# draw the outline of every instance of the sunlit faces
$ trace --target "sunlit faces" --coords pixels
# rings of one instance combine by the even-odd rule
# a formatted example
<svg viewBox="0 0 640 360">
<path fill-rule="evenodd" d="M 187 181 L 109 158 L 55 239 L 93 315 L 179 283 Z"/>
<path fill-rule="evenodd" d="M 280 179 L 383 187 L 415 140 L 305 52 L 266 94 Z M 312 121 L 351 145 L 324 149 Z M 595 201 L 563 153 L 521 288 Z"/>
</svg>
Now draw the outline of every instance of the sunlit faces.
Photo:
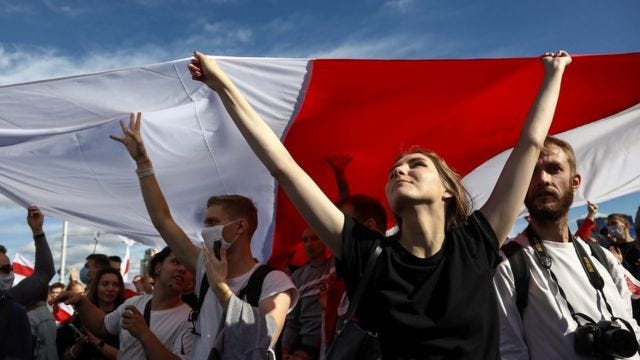
<svg viewBox="0 0 640 360">
<path fill-rule="evenodd" d="M 579 175 L 572 173 L 567 155 L 561 148 L 554 144 L 546 145 L 538 158 L 525 199 L 525 204 L 532 218 L 545 221 L 554 221 L 559 219 L 566 214 L 573 201 L 573 193 L 579 187 L 581 179 Z"/>
<path fill-rule="evenodd" d="M 607 224 L 608 234 L 609 239 L 614 242 L 625 242 L 627 237 L 630 226 L 627 222 L 615 215 L 611 215 L 607 220 Z"/>
<path fill-rule="evenodd" d="M 97 292 L 97 296 L 101 303 L 106 304 L 114 304 L 117 298 L 120 291 L 120 285 L 118 277 L 114 274 L 110 273 L 104 273 L 98 280 Z"/>
<path fill-rule="evenodd" d="M 162 263 L 156 264 L 155 272 L 156 274 L 156 284 L 164 284 L 168 288 L 178 292 L 182 292 L 186 284 L 186 276 L 187 270 L 178 260 L 172 252 Z"/>
<path fill-rule="evenodd" d="M 322 241 L 318 237 L 309 227 L 303 231 L 302 239 L 303 247 L 308 258 L 311 260 L 322 258 L 325 258 L 326 247 Z"/>
<path fill-rule="evenodd" d="M 51 303 L 53 299 L 54 299 L 62 293 L 63 289 L 63 287 L 53 287 L 48 291 L 47 303 Z"/>
<path fill-rule="evenodd" d="M 432 204 L 438 202 L 442 202 L 451 197 L 451 192 L 447 190 L 432 160 L 427 156 L 421 153 L 411 153 L 401 157 L 398 161 L 396 161 L 389 172 L 388 179 L 385 189 L 386 194 L 389 204 L 395 213 L 398 213 L 401 208 L 407 205 L 426 204 Z"/>
<path fill-rule="evenodd" d="M 245 222 L 244 219 L 233 219 L 225 212 L 223 207 L 219 205 L 212 205 L 207 208 L 205 216 L 204 223 L 204 227 L 211 227 L 219 225 L 225 225 L 222 231 L 223 240 L 229 243 L 233 243 L 238 238 L 239 234 L 243 231 L 242 228 Z"/>
</svg>

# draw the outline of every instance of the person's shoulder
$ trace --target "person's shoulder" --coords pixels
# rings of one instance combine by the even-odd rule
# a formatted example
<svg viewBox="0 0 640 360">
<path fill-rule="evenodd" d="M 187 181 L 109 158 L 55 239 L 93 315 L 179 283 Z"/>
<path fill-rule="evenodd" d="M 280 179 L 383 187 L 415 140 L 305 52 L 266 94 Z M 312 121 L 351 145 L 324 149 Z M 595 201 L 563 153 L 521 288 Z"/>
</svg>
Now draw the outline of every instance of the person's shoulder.
<svg viewBox="0 0 640 360">
<path fill-rule="evenodd" d="M 282 271 L 276 269 L 272 269 L 266 276 L 265 279 L 265 283 L 268 282 L 282 282 L 282 281 L 291 283 L 291 279 L 287 274 Z M 292 278 L 296 273 L 300 274 L 302 272 L 300 271 L 304 269 L 304 266 L 295 271 L 292 275 Z"/>
<path fill-rule="evenodd" d="M 147 301 L 148 301 L 152 298 L 152 294 L 145 294 L 147 293 L 140 295 L 136 295 L 125 300 L 119 307 L 123 308 L 129 305 L 132 305 L 138 308 L 142 307 L 143 309 L 145 305 Z"/>
</svg>

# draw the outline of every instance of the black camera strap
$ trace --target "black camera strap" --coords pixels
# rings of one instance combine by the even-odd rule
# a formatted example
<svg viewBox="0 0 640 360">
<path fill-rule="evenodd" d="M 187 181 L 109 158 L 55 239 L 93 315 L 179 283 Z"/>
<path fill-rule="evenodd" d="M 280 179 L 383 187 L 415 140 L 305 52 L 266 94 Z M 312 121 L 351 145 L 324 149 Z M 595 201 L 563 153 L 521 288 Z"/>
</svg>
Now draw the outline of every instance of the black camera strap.
<svg viewBox="0 0 640 360">
<path fill-rule="evenodd" d="M 579 244 L 574 236 L 567 227 L 568 235 L 570 240 L 573 244 L 575 251 L 590 282 L 594 289 L 601 294 L 604 303 L 611 317 L 612 322 L 620 321 L 636 339 L 636 346 L 640 349 L 640 343 L 638 343 L 634 331 L 629 322 L 614 315 L 611 307 L 608 302 L 604 293 L 604 281 L 583 247 Z M 578 325 L 582 325 L 578 319 L 579 318 L 594 326 L 597 322 L 585 314 L 575 312 L 557 278 L 551 269 L 552 259 L 547 253 L 543 243 L 533 228 L 529 225 L 525 231 L 529 241 L 532 246 L 537 257 L 543 267 L 548 270 L 551 277 L 556 284 L 560 294 L 566 303 L 571 316 Z"/>
<path fill-rule="evenodd" d="M 595 322 L 591 318 L 581 313 L 577 313 L 569 302 L 564 291 L 560 285 L 558 279 L 551 269 L 552 259 L 547 253 L 543 243 L 533 228 L 529 225 L 525 231 L 529 241 L 532 246 L 537 257 L 543 267 L 549 271 L 551 277 L 558 287 L 559 292 L 566 303 L 573 319 L 580 324 L 578 317 L 588 321 Z M 567 227 L 569 238 L 573 245 L 577 255 L 588 278 L 595 290 L 601 294 L 607 310 L 614 321 L 616 319 L 603 291 L 604 285 L 604 281 L 591 260 L 589 256 L 585 251 L 582 246 L 577 243 L 576 239 Z"/>
</svg>

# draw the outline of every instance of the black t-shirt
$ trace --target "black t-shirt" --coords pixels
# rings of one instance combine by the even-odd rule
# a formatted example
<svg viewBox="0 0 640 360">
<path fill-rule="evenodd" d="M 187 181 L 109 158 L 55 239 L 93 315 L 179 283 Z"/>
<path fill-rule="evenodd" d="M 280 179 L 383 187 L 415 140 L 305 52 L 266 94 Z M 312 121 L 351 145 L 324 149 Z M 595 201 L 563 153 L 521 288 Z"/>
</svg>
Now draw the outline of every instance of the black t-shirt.
<svg viewBox="0 0 640 360">
<path fill-rule="evenodd" d="M 610 245 L 619 249 L 621 253 L 623 258 L 622 265 L 630 272 L 636 277 L 640 276 L 640 266 L 636 264 L 640 261 L 640 242 L 637 240 L 633 240 L 635 241 L 624 243 L 613 243 Z"/>
<path fill-rule="evenodd" d="M 362 326 L 379 334 L 384 359 L 407 358 L 430 359 L 499 359 L 499 323 L 496 297 L 492 284 L 492 278 L 499 260 L 497 239 L 491 227 L 482 214 L 477 211 L 468 217 L 466 223 L 454 227 L 446 232 L 445 241 L 441 250 L 430 258 L 418 258 L 411 254 L 393 237 L 381 240 L 382 252 L 374 269 L 374 273 L 356 312 L 359 322 Z M 343 250 L 339 270 L 344 278 L 348 294 L 351 299 L 355 292 L 375 240 L 383 236 L 346 217 L 343 233 Z"/>
</svg>

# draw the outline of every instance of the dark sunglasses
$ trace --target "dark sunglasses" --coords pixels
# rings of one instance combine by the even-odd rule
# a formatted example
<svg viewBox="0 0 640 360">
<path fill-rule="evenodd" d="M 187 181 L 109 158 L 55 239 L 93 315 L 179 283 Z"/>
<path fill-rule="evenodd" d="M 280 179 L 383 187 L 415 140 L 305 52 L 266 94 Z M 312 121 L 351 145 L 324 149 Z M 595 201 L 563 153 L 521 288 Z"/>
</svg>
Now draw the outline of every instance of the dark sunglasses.
<svg viewBox="0 0 640 360">
<path fill-rule="evenodd" d="M 7 274 L 13 271 L 13 268 L 11 264 L 7 264 L 0 266 L 0 272 L 7 273 Z"/>
</svg>

